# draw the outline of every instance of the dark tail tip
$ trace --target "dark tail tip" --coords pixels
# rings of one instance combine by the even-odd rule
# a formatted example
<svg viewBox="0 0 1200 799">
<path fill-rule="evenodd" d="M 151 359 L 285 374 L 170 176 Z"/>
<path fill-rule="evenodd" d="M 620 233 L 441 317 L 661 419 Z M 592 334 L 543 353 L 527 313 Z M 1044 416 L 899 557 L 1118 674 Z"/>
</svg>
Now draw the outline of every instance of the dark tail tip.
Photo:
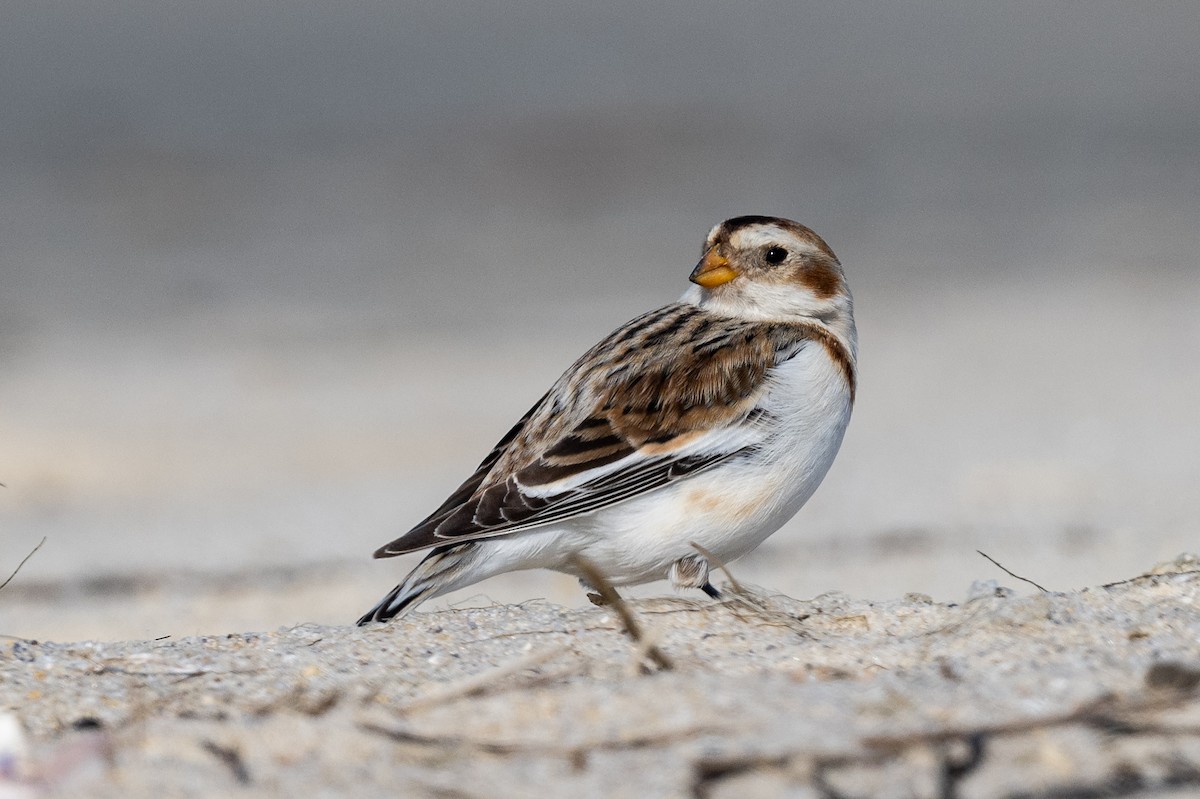
<svg viewBox="0 0 1200 799">
<path fill-rule="evenodd" d="M 406 592 L 407 584 L 403 583 L 398 585 L 370 610 L 356 622 L 356 626 L 364 626 L 371 622 L 388 622 L 425 598 L 428 593 L 428 589 L 414 592 L 410 591 Z M 397 601 L 403 592 L 405 595 Z"/>
</svg>

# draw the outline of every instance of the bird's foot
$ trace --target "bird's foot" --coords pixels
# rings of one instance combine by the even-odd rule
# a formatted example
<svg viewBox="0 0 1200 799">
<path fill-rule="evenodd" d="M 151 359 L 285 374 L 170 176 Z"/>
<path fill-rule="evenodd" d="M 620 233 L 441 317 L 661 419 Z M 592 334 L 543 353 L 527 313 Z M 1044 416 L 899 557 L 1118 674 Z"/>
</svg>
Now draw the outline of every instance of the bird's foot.
<svg viewBox="0 0 1200 799">
<path fill-rule="evenodd" d="M 585 592 L 588 599 L 593 605 L 600 607 L 610 606 L 611 603 L 605 597 L 601 590 L 583 578 L 579 578 L 579 583 L 581 587 Z M 614 595 L 616 590 L 613 590 Z"/>
<path fill-rule="evenodd" d="M 716 600 L 722 596 L 721 592 L 711 584 L 709 579 L 710 567 L 707 559 L 699 554 L 684 556 L 672 564 L 667 576 L 673 587 L 677 589 L 697 588 Z"/>
</svg>

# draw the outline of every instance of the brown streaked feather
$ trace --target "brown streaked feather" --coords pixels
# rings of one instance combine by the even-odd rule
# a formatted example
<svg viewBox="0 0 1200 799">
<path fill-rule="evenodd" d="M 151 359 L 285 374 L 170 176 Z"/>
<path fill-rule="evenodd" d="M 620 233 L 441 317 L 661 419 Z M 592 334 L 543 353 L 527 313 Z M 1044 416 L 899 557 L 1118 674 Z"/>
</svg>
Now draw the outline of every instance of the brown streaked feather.
<svg viewBox="0 0 1200 799">
<path fill-rule="evenodd" d="M 377 551 L 377 556 L 388 556 L 444 544 L 449 540 L 468 540 L 512 533 L 598 510 L 658 488 L 745 452 L 740 450 L 681 457 L 680 450 L 709 431 L 736 424 L 752 415 L 766 388 L 769 371 L 811 342 L 823 345 L 845 373 L 853 391 L 853 366 L 849 355 L 833 335 L 812 323 L 750 321 L 717 315 L 690 304 L 676 303 L 635 318 L 584 354 L 481 463 L 479 468 L 441 507 L 402 537 Z M 600 470 L 596 477 L 554 493 L 554 483 L 578 478 L 592 470 Z M 616 471 L 602 469 L 636 453 L 644 457 Z M 650 349 L 647 339 L 660 342 Z"/>
</svg>

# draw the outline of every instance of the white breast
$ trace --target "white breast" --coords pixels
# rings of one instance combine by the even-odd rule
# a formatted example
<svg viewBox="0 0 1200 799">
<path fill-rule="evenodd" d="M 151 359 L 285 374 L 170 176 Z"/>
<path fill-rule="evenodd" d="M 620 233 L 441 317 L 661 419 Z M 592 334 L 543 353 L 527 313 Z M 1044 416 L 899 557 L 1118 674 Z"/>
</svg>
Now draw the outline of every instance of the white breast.
<svg viewBox="0 0 1200 799">
<path fill-rule="evenodd" d="M 813 341 L 775 371 L 768 394 L 761 406 L 767 413 L 761 420 L 764 441 L 757 451 L 627 503 L 595 519 L 601 523 L 583 549 L 585 555 L 605 565 L 614 584 L 630 584 L 663 578 L 671 562 L 697 551 L 690 544 L 694 541 L 728 562 L 750 551 L 791 518 L 814 493 L 835 458 L 851 414 L 850 389 L 839 367 L 820 344 Z"/>
<path fill-rule="evenodd" d="M 786 474 L 797 479 L 793 482 L 801 496 L 793 512 L 809 498 L 829 469 L 838 450 L 850 418 L 852 408 L 850 387 L 841 369 L 824 347 L 812 342 L 791 359 L 778 367 L 772 377 L 769 393 L 762 406 L 774 419 L 772 433 L 763 449 L 764 458 Z"/>
</svg>

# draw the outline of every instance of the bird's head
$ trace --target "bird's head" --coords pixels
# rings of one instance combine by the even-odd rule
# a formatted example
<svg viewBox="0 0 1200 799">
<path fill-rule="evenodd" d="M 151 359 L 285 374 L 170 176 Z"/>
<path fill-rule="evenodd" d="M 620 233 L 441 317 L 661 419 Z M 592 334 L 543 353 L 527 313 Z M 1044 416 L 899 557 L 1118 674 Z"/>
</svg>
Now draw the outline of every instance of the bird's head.
<svg viewBox="0 0 1200 799">
<path fill-rule="evenodd" d="M 760 216 L 743 216 L 727 220 L 714 227 L 706 238 L 701 259 L 689 277 L 696 286 L 684 298 L 716 312 L 756 319 L 788 319 L 803 318 L 832 323 L 845 318 L 852 325 L 852 300 L 842 267 L 834 253 L 820 237 L 807 227 L 783 218 Z"/>
</svg>

